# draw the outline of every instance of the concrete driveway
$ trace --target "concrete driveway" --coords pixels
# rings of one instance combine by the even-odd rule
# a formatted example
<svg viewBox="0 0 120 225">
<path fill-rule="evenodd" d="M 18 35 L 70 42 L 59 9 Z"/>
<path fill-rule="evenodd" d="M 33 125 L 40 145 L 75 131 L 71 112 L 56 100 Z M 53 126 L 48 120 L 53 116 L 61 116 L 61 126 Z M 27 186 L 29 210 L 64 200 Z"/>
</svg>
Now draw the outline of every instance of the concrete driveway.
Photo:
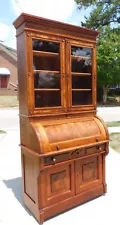
<svg viewBox="0 0 120 225">
<path fill-rule="evenodd" d="M 21 171 L 20 150 L 18 146 L 19 142 L 19 128 L 14 126 L 14 129 L 8 129 L 6 134 L 0 137 L 0 198 L 0 225 L 37 225 L 38 223 L 31 214 L 26 208 L 23 203 L 22 195 L 21 176 Z M 102 196 L 84 204 L 74 208 L 49 220 L 45 222 L 45 225 L 60 225 L 64 224 L 75 225 L 102 225 L 111 224 L 120 225 L 120 218 L 119 214 L 120 204 L 120 155 L 111 149 L 110 148 L 110 153 L 107 157 L 106 172 L 106 177 L 108 188 L 108 193 L 104 196 Z"/>
</svg>

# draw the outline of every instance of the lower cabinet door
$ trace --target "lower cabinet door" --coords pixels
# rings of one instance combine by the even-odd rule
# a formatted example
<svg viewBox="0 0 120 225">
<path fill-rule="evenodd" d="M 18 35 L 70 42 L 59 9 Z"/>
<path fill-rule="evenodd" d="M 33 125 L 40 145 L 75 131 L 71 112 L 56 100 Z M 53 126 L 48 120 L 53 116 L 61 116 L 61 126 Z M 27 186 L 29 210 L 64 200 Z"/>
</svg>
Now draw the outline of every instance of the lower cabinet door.
<svg viewBox="0 0 120 225">
<path fill-rule="evenodd" d="M 75 194 L 74 185 L 75 187 L 74 180 L 74 163 L 72 162 L 67 162 L 65 163 L 60 163 L 56 165 L 53 165 L 49 167 L 46 167 L 45 171 L 44 172 L 44 178 L 45 184 L 44 189 L 45 193 L 44 198 L 45 196 L 45 205 L 49 205 L 57 203 L 70 197 L 74 195 Z"/>
<path fill-rule="evenodd" d="M 83 159 L 79 159 L 75 161 L 75 165 L 76 187 L 76 194 L 89 190 L 102 183 L 103 172 L 102 167 L 102 155 L 98 156 L 93 156 Z"/>
</svg>

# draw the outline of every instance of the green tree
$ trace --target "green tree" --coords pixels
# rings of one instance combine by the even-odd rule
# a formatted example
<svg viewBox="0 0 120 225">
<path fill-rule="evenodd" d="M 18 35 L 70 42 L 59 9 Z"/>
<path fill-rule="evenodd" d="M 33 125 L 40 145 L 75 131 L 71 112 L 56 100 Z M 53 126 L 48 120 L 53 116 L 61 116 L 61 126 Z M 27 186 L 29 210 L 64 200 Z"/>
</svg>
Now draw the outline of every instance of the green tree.
<svg viewBox="0 0 120 225">
<path fill-rule="evenodd" d="M 117 28 L 111 29 L 110 26 L 107 26 L 101 30 L 101 33 L 98 40 L 97 55 L 97 65 L 98 81 L 99 87 L 102 87 L 103 89 L 103 103 L 105 104 L 107 100 L 107 95 L 109 90 L 111 86 L 116 85 L 120 83 L 120 28 Z"/>
<path fill-rule="evenodd" d="M 75 0 L 78 5 L 78 9 L 91 7 L 91 11 L 89 17 L 85 17 L 86 21 L 81 25 L 89 28 L 98 29 L 100 30 L 100 34 L 98 38 L 97 49 L 97 62 L 98 86 L 103 88 L 103 102 L 106 103 L 107 99 L 107 94 L 111 86 L 115 85 L 120 83 L 120 25 L 119 27 L 120 21 L 120 0 Z M 116 24 L 117 28 L 111 28 L 113 27 L 113 23 Z"/>
<path fill-rule="evenodd" d="M 100 26 L 104 26 L 109 24 L 114 23 L 120 24 L 120 0 L 75 0 L 75 1 L 78 5 L 78 9 L 91 7 L 92 9 L 92 10 L 89 17 L 85 17 L 86 21 L 85 23 L 82 23 L 82 26 L 95 29 L 99 27 Z"/>
</svg>

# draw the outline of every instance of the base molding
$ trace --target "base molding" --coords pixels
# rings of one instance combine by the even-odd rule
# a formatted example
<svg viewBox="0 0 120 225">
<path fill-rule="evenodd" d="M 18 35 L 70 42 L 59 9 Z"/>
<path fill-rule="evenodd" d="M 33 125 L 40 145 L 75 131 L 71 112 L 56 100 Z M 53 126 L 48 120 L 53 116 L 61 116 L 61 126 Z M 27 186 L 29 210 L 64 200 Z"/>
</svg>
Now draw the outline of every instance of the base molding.
<svg viewBox="0 0 120 225">
<path fill-rule="evenodd" d="M 89 190 L 85 192 L 83 192 L 72 197 L 63 201 L 59 202 L 59 204 L 55 204 L 44 208 L 41 210 L 39 210 L 36 204 L 24 193 L 24 200 L 25 204 L 28 208 L 32 212 L 34 216 L 37 220 L 38 222 L 43 223 L 44 221 L 45 220 L 53 216 L 65 211 L 66 210 L 71 209 L 71 208 L 79 205 L 88 201 L 89 200 L 93 199 L 98 196 L 103 195 L 105 193 L 106 193 L 104 185 L 100 185 L 96 187 Z"/>
</svg>

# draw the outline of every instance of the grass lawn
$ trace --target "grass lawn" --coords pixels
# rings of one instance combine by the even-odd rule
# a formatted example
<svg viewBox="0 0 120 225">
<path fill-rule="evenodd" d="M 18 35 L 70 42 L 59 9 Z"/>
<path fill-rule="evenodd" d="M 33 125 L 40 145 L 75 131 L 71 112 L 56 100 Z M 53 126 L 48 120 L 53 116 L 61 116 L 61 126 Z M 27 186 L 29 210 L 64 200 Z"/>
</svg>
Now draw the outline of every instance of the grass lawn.
<svg viewBox="0 0 120 225">
<path fill-rule="evenodd" d="M 115 122 L 117 121 L 113 122 L 106 122 L 106 125 L 109 127 L 119 127 L 120 125 L 120 121 Z"/>
<path fill-rule="evenodd" d="M 18 104 L 17 96 L 0 96 L 0 108 L 13 107 L 18 107 L 18 106 L 19 102 Z"/>
<path fill-rule="evenodd" d="M 108 96 L 107 100 L 108 98 L 108 101 L 116 102 L 120 103 L 120 96 L 119 95 L 116 95 L 112 96 Z"/>
<path fill-rule="evenodd" d="M 116 151 L 120 153 L 120 133 L 111 133 L 110 136 L 110 141 L 111 139 L 110 143 L 110 147 L 111 147 Z"/>
</svg>

